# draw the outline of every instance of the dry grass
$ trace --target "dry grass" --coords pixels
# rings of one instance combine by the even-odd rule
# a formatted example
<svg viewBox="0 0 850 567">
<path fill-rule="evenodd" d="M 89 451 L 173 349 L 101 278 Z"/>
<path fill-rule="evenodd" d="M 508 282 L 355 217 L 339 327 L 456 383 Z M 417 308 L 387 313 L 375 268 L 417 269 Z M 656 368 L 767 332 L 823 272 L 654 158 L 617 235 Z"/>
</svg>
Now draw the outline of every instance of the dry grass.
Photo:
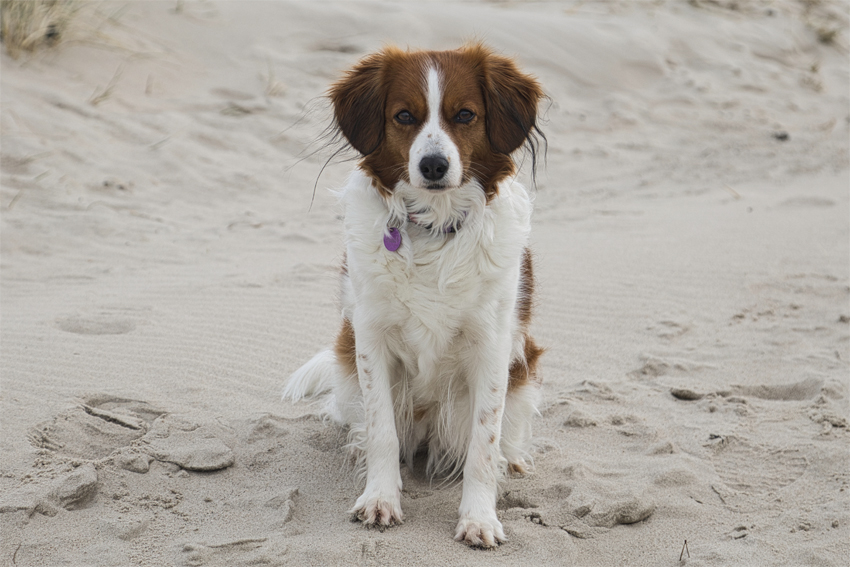
<svg viewBox="0 0 850 567">
<path fill-rule="evenodd" d="M 0 33 L 2 33 L 2 41 L 11 57 L 16 58 L 23 52 L 31 52 L 41 47 L 57 45 L 65 36 L 82 3 L 78 0 L 0 0 Z"/>
</svg>

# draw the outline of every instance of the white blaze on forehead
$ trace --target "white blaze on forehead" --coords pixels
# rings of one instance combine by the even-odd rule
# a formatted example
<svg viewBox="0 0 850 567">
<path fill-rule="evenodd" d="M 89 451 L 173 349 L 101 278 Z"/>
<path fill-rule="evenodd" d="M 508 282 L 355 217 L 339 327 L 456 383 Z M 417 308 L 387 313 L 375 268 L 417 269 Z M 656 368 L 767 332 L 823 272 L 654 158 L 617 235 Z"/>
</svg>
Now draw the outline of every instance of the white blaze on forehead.
<svg viewBox="0 0 850 567">
<path fill-rule="evenodd" d="M 458 148 L 442 125 L 441 112 L 443 97 L 443 86 L 441 73 L 434 67 L 428 67 L 425 86 L 428 109 L 427 119 L 411 146 L 408 162 L 408 171 L 411 184 L 417 187 L 425 188 L 434 183 L 424 178 L 420 170 L 420 162 L 424 157 L 433 156 L 442 157 L 448 161 L 449 168 L 442 180 L 436 182 L 448 188 L 458 186 L 462 178 L 462 166 Z"/>
<path fill-rule="evenodd" d="M 428 120 L 424 128 L 439 128 L 440 116 L 440 110 L 442 102 L 442 91 L 439 74 L 435 68 L 431 67 L 428 71 L 427 84 L 428 114 Z"/>
</svg>

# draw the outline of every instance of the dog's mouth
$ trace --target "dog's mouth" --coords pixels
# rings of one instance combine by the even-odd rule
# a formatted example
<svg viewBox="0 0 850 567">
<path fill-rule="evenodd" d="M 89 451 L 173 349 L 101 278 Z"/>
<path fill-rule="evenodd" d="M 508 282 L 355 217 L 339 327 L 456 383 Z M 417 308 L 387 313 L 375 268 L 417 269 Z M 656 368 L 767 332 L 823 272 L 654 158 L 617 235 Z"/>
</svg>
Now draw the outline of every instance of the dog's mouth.
<svg viewBox="0 0 850 567">
<path fill-rule="evenodd" d="M 455 189 L 463 186 L 471 181 L 472 177 L 468 172 L 464 172 L 460 179 L 455 183 L 451 183 L 445 178 L 428 182 L 428 180 L 418 186 L 432 193 L 437 193 Z"/>
<path fill-rule="evenodd" d="M 425 186 L 426 189 L 430 191 L 442 191 L 451 188 L 445 184 L 433 183 Z"/>
</svg>

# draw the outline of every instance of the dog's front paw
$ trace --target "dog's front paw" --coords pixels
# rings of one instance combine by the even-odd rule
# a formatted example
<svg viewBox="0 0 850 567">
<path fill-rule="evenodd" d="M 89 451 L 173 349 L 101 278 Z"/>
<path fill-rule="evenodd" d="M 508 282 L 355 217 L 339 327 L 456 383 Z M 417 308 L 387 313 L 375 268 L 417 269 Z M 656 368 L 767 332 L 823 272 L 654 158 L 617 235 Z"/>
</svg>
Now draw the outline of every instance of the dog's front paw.
<svg viewBox="0 0 850 567">
<path fill-rule="evenodd" d="M 506 540 L 502 526 L 498 519 L 495 517 L 483 519 L 479 518 L 463 517 L 459 521 L 456 529 L 455 540 L 463 542 L 471 546 L 487 548 L 495 547 Z"/>
<path fill-rule="evenodd" d="M 352 515 L 352 520 L 362 522 L 365 526 L 383 528 L 394 525 L 403 523 L 403 516 L 398 495 L 375 494 L 364 492 L 358 499 L 354 507 L 350 512 Z"/>
</svg>

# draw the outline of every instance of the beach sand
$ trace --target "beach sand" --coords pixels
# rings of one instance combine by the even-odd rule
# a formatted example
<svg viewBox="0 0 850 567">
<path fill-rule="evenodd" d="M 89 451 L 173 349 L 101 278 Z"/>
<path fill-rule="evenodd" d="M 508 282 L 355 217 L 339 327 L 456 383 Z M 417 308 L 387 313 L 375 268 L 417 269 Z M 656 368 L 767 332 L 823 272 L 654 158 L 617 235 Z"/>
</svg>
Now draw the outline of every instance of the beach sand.
<svg viewBox="0 0 850 567">
<path fill-rule="evenodd" d="M 15 566 L 460 565 L 844 565 L 850 553 L 850 454 L 848 416 L 850 345 L 850 85 L 848 4 L 840 0 L 614 0 L 534 3 L 296 2 L 144 2 L 87 4 L 59 46 L 1 61 L 2 207 L 0 562 Z M 477 37 L 539 78 L 549 97 L 541 112 L 549 151 L 538 169 L 532 239 L 539 285 L 533 332 L 547 351 L 542 360 L 543 402 L 534 425 L 534 474 L 501 482 L 498 508 L 509 542 L 486 552 L 453 541 L 460 484 L 434 482 L 403 466 L 405 524 L 383 531 L 365 529 L 347 515 L 360 490 L 344 452 L 345 431 L 321 417 L 321 403 L 286 404 L 279 399 L 285 377 L 332 340 L 339 323 L 336 285 L 342 250 L 340 210 L 330 190 L 342 185 L 354 162 L 332 162 L 320 138 L 330 116 L 322 95 L 333 80 L 360 57 L 387 44 L 445 50 Z M 519 158 L 529 186 L 531 160 Z"/>
</svg>

